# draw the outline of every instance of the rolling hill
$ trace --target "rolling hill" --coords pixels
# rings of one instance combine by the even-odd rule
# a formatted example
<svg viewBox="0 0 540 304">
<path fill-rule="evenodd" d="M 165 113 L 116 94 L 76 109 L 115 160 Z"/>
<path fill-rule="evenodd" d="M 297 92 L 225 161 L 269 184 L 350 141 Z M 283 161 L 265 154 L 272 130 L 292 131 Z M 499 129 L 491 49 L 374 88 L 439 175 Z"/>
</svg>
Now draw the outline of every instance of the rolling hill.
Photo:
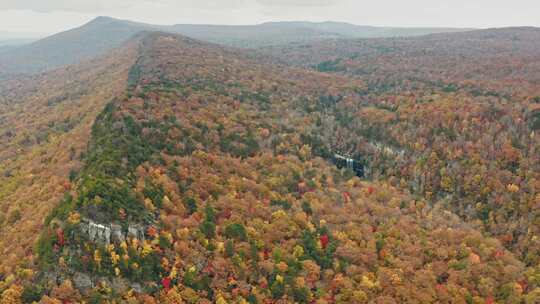
<svg viewBox="0 0 540 304">
<path fill-rule="evenodd" d="M 540 261 L 539 219 L 540 198 L 538 185 L 540 164 L 538 159 L 540 118 L 540 28 L 521 27 L 484 30 L 464 33 L 438 34 L 409 38 L 357 40 L 339 40 L 270 48 L 265 53 L 275 56 L 279 62 L 292 66 L 300 66 L 365 81 L 364 104 L 347 105 L 351 121 L 360 120 L 357 124 L 346 126 L 339 133 L 349 138 L 348 150 L 370 156 L 379 163 L 375 166 L 383 178 L 396 178 L 406 182 L 408 189 L 434 201 L 443 201 L 446 209 L 479 226 L 489 235 L 495 236 L 532 268 Z M 379 145 L 374 147 L 356 145 L 360 133 Z M 381 144 L 391 146 L 390 150 L 380 148 Z"/>
<path fill-rule="evenodd" d="M 442 85 L 460 84 L 467 85 L 477 84 L 479 88 L 503 91 L 507 94 L 540 95 L 538 88 L 540 69 L 538 65 L 540 28 L 528 27 L 491 29 L 457 33 L 435 34 L 418 37 L 411 37 L 376 39 L 339 39 L 309 43 L 302 43 L 263 48 L 262 51 L 279 59 L 281 63 L 289 64 L 317 69 L 321 71 L 341 73 L 372 81 L 379 79 L 385 83 L 420 82 L 438 83 Z"/>
<path fill-rule="evenodd" d="M 347 23 L 331 22 L 269 22 L 258 25 L 244 26 L 180 25 L 174 25 L 171 31 L 184 35 L 205 41 L 237 47 L 244 47 L 255 48 L 274 45 L 282 45 L 293 43 L 311 42 L 335 38 L 360 38 L 412 36 L 436 33 L 466 31 L 471 29 L 431 28 L 397 28 L 383 27 L 361 26 Z"/>
<path fill-rule="evenodd" d="M 248 26 L 194 25 L 182 25 L 162 26 L 139 23 L 105 17 L 99 17 L 83 26 L 54 35 L 24 46 L 2 52 L 0 59 L 0 73 L 7 74 L 19 74 L 36 73 L 79 62 L 81 60 L 93 58 L 119 46 L 140 31 L 152 31 L 157 30 L 181 34 L 201 40 L 237 47 L 256 47 L 297 42 L 308 42 L 334 38 L 416 35 L 422 33 L 460 31 L 460 29 L 400 29 L 365 27 L 342 23 L 305 23 L 300 22 L 278 23 L 270 23 Z"/>
<path fill-rule="evenodd" d="M 5 284 L 10 282 L 9 274 L 15 274 L 22 265 L 33 263 L 32 249 L 43 226 L 43 217 L 54 209 L 69 187 L 70 181 L 70 172 L 76 172 L 80 166 L 80 159 L 86 148 L 94 119 L 107 102 L 122 92 L 126 85 L 129 68 L 136 61 L 137 49 L 136 45 L 128 44 L 102 57 L 73 66 L 36 76 L 19 78 L 0 82 L 0 147 L 0 254 L 2 258 L 0 265 L 1 289 L 5 289 Z"/>
<path fill-rule="evenodd" d="M 475 30 L 470 28 L 431 28 L 383 27 L 359 25 L 341 22 L 334 22 L 328 21 L 326 22 L 271 22 L 262 24 L 263 27 L 283 28 L 287 29 L 292 28 L 305 28 L 326 33 L 327 33 L 336 37 L 349 38 L 378 38 L 401 37 L 407 37 L 424 35 L 437 33 L 465 32 Z"/>
</svg>

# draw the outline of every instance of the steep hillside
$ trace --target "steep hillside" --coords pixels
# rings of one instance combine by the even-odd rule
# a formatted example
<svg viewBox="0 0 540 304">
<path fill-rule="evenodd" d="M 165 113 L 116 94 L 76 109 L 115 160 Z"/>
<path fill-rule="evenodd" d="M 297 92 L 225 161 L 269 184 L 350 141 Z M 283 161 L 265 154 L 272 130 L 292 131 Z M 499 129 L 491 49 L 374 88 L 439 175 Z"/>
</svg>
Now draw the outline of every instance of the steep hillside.
<svg viewBox="0 0 540 304">
<path fill-rule="evenodd" d="M 339 170 L 328 160 L 338 128 L 328 128 L 328 123 L 345 124 L 349 118 L 334 110 L 334 105 L 361 104 L 364 97 L 361 92 L 367 88 L 363 81 L 332 75 L 258 63 L 247 53 L 168 34 L 152 33 L 144 37 L 136 64 L 132 66 L 126 92 L 111 101 L 96 119 L 82 168 L 60 204 L 47 218 L 46 226 L 36 247 L 38 274 L 21 276 L 2 294 L 5 299 L 41 300 L 45 303 L 90 301 L 95 304 L 113 300 L 148 303 L 313 303 L 481 303 L 538 301 L 536 277 L 496 240 L 484 237 L 450 212 L 431 207 L 428 201 L 411 195 L 385 181 L 374 182 L 358 179 L 351 170 Z"/>
<path fill-rule="evenodd" d="M 27 269 L 33 264 L 33 246 L 43 227 L 44 216 L 52 210 L 70 187 L 70 176 L 74 176 L 80 166 L 80 157 L 86 148 L 91 127 L 96 116 L 112 98 L 125 91 L 129 67 L 136 61 L 137 45 L 130 43 L 109 55 L 80 65 L 58 70 L 39 76 L 1 82 L 0 113 L 0 257 L 0 277 L 8 283 L 15 278 L 10 275 L 27 273 Z"/>
<path fill-rule="evenodd" d="M 152 30 L 153 26 L 104 17 L 99 17 L 86 24 L 81 27 L 63 32 L 15 49 L 0 56 L 0 73 L 9 74 L 34 73 L 40 72 L 79 62 L 86 59 L 91 59 L 99 56 L 121 45 L 128 40 L 135 34 L 143 30 Z"/>
</svg>

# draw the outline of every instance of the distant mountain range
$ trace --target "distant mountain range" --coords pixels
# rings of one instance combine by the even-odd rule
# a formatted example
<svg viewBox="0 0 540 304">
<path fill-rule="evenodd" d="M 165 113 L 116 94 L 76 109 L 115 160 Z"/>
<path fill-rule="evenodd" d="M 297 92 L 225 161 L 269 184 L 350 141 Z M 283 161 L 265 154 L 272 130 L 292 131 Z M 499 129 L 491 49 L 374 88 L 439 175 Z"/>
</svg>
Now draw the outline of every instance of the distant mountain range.
<svg viewBox="0 0 540 304">
<path fill-rule="evenodd" d="M 433 33 L 465 31 L 469 29 L 437 28 L 399 28 L 360 26 L 346 23 L 330 22 L 317 23 L 305 22 L 274 22 L 257 25 L 236 26 L 216 25 L 197 25 L 181 24 L 166 26 L 154 25 L 116 19 L 108 17 L 98 17 L 83 26 L 53 35 L 30 44 L 15 48 L 0 50 L 0 70 L 7 74 L 34 73 L 78 62 L 82 60 L 95 57 L 121 45 L 136 33 L 142 31 L 161 31 L 182 34 L 200 40 L 237 47 L 253 48 L 297 42 L 311 42 L 329 39 L 413 36 Z"/>
<path fill-rule="evenodd" d="M 20 32 L 14 32 L 0 31 L 0 52 L 7 50 L 9 48 L 20 46 L 34 42 L 46 36 L 45 34 L 34 33 Z"/>
<path fill-rule="evenodd" d="M 338 22 L 270 22 L 257 25 L 238 26 L 204 25 L 174 25 L 170 27 L 171 31 L 205 41 L 239 47 L 256 47 L 285 44 L 293 42 L 308 42 L 332 38 L 363 38 L 386 37 L 413 36 L 435 33 L 454 32 L 466 31 L 471 29 L 441 28 L 398 28 L 384 27 L 362 26 Z"/>
<path fill-rule="evenodd" d="M 7 45 L 20 45 L 27 44 L 38 40 L 41 38 L 29 38 L 31 37 L 25 38 L 8 38 L 0 37 L 0 45 L 4 46 Z"/>
<path fill-rule="evenodd" d="M 47 35 L 43 33 L 23 32 L 2 31 L 0 31 L 0 41 L 9 40 L 31 39 L 32 39 L 36 40 L 47 36 Z"/>
<path fill-rule="evenodd" d="M 47 35 L 35 33 L 13 32 L 0 31 L 0 53 L 1 53 L 13 48 L 32 43 L 46 36 Z"/>
<path fill-rule="evenodd" d="M 273 22 L 265 23 L 259 26 L 266 26 L 278 29 L 281 28 L 308 28 L 318 32 L 325 33 L 335 36 L 351 38 L 378 38 L 401 37 L 406 37 L 423 35 L 437 33 L 458 32 L 475 30 L 471 28 L 440 28 L 418 27 L 383 27 L 359 25 L 341 22 L 334 22 L 330 21 L 326 22 L 296 22 Z"/>
</svg>

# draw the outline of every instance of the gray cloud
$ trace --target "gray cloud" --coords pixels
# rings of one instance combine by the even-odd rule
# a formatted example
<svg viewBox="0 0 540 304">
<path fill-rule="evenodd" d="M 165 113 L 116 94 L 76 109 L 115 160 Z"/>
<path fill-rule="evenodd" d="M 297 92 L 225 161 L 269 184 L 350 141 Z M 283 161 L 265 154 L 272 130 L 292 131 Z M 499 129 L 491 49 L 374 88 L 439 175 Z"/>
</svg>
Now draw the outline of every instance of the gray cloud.
<svg viewBox="0 0 540 304">
<path fill-rule="evenodd" d="M 296 20 L 311 21 L 343 21 L 357 24 L 395 26 L 433 26 L 456 27 L 495 27 L 529 25 L 540 26 L 538 15 L 540 8 L 540 0 L 515 0 L 511 1 L 487 0 L 455 0 L 451 1 L 411 0 L 406 1 L 388 0 L 365 1 L 355 0 L 0 0 L 0 30 L 35 32 L 56 32 L 84 24 L 98 15 L 105 15 L 118 18 L 157 24 L 196 23 L 227 24 L 252 24 L 270 21 Z"/>
<path fill-rule="evenodd" d="M 333 6 L 338 4 L 344 0 L 256 0 L 254 1 L 263 6 L 267 6 L 272 7 L 281 6 L 285 7 L 289 6 L 306 7 L 306 6 L 310 7 L 314 7 Z"/>
<path fill-rule="evenodd" d="M 291 7 L 308 7 L 327 6 L 336 5 L 344 0 L 225 0 L 160 0 L 0 0 L 0 10 L 29 10 L 39 12 L 49 12 L 60 11 L 84 13 L 98 13 L 110 10 L 126 9 L 140 5 L 152 4 L 163 5 L 193 9 L 211 10 L 248 8 L 251 7 L 268 8 Z"/>
<path fill-rule="evenodd" d="M 0 3 L 0 10 L 27 10 L 39 12 L 69 11 L 73 12 L 88 13 L 106 11 L 110 9 L 119 9 L 132 7 L 135 1 L 123 0 L 2 0 Z"/>
</svg>

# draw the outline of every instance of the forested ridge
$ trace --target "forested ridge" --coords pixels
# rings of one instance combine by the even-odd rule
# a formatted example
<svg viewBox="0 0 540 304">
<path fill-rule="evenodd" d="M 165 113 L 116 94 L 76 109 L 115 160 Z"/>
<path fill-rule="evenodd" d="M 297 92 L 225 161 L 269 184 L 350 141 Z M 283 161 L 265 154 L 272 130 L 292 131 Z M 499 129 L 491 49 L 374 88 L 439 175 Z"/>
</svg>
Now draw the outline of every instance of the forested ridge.
<svg viewBox="0 0 540 304">
<path fill-rule="evenodd" d="M 536 178 L 536 97 L 510 93 L 501 82 L 471 81 L 471 87 L 445 79 L 429 81 L 423 68 L 412 78 L 378 68 L 369 76 L 357 72 L 353 65 L 366 62 L 328 58 L 307 65 L 284 52 L 294 67 L 271 63 L 271 59 L 249 51 L 232 49 L 170 34 L 145 32 L 132 41 L 130 63 L 117 71 L 125 75 L 119 89 L 99 104 L 87 146 L 61 192 L 63 197 L 48 214 L 32 254 L 16 268 L 2 268 L 2 303 L 106 303 L 535 303 L 540 299 L 538 257 L 538 184 Z M 367 178 L 358 178 L 351 170 L 336 168 L 329 159 L 337 149 L 364 160 L 369 169 Z M 6 220 L 7 226 L 28 219 L 24 214 Z M 536 91 L 532 79 L 525 94 Z M 304 57 L 305 49 L 289 51 Z M 410 60 L 400 52 L 398 60 Z M 474 92 L 478 86 L 490 91 Z"/>
<path fill-rule="evenodd" d="M 43 221 L 71 186 L 70 175 L 71 179 L 80 166 L 80 156 L 84 153 L 92 125 L 97 115 L 109 99 L 125 90 L 128 69 L 134 63 L 133 58 L 136 50 L 131 44 L 104 57 L 79 66 L 62 69 L 47 74 L 26 78 L 20 78 L 7 82 L 2 82 L 0 105 L 0 252 L 0 270 L 2 281 L 2 289 L 11 284 L 17 274 L 23 277 L 30 275 L 34 257 L 32 249 L 43 227 Z"/>
<path fill-rule="evenodd" d="M 38 74 L 100 56 L 120 46 L 140 31 L 162 31 L 184 35 L 204 41 L 226 45 L 234 47 L 257 48 L 267 46 L 288 44 L 294 42 L 310 42 L 333 38 L 415 36 L 432 33 L 459 32 L 468 30 L 456 28 L 401 28 L 361 26 L 346 23 L 326 22 L 317 23 L 305 22 L 272 22 L 255 25 L 215 25 L 193 24 L 156 25 L 117 19 L 109 17 L 100 16 L 77 28 L 72 29 L 29 43 L 14 47 L 2 47 L 0 41 L 0 78 L 23 74 Z"/>
</svg>

